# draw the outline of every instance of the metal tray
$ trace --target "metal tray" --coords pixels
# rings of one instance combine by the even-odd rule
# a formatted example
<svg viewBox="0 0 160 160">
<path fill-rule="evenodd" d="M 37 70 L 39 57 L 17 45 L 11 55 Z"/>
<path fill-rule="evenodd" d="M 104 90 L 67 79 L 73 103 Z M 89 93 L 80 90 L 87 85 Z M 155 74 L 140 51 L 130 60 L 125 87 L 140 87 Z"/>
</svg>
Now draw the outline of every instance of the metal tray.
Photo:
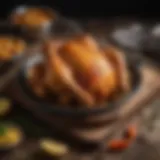
<svg viewBox="0 0 160 160">
<path fill-rule="evenodd" d="M 134 61 L 131 63 L 130 61 L 129 68 L 131 73 L 132 85 L 133 86 L 131 91 L 126 95 L 120 98 L 116 101 L 107 105 L 107 106 L 100 107 L 102 106 L 98 106 L 92 109 L 88 109 L 84 107 L 77 109 L 69 108 L 65 107 L 52 104 L 50 104 L 46 102 L 40 98 L 35 95 L 29 86 L 28 82 L 27 84 L 26 73 L 26 66 L 22 67 L 22 69 L 19 75 L 19 83 L 24 95 L 29 99 L 34 102 L 34 106 L 35 110 L 37 107 L 37 111 L 40 112 L 53 116 L 54 115 L 56 115 L 75 118 L 81 118 L 86 116 L 106 114 L 116 109 L 129 98 L 137 91 L 140 84 L 140 76 L 138 63 L 136 66 Z M 35 63 L 39 59 L 36 57 L 37 58 L 31 61 L 33 61 L 31 65 Z"/>
</svg>

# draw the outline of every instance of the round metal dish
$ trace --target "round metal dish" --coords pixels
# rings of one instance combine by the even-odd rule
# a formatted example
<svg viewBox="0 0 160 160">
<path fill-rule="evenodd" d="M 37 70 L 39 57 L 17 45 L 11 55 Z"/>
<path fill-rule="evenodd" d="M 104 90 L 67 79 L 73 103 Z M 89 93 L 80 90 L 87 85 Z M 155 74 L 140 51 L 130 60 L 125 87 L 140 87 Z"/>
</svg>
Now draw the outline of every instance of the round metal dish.
<svg viewBox="0 0 160 160">
<path fill-rule="evenodd" d="M 127 94 L 121 97 L 115 101 L 111 103 L 104 104 L 103 106 L 94 106 L 93 108 L 89 109 L 84 106 L 77 108 L 71 108 L 64 106 L 60 106 L 57 104 L 51 104 L 40 98 L 35 95 L 29 84 L 27 80 L 27 72 L 29 68 L 36 63 L 38 63 L 42 60 L 42 57 L 34 57 L 29 60 L 21 69 L 18 76 L 13 80 L 12 84 L 9 88 L 9 93 L 11 97 L 19 103 L 21 107 L 28 111 L 32 113 L 33 116 L 38 118 L 43 121 L 47 125 L 54 131 L 58 132 L 60 134 L 75 140 L 92 143 L 96 143 L 103 139 L 106 134 L 106 129 L 115 121 L 119 118 L 119 112 L 127 102 L 131 100 L 139 90 L 141 79 L 139 67 L 135 67 L 135 59 L 129 66 L 132 78 L 132 90 Z M 14 93 L 16 89 L 16 94 Z"/>
<path fill-rule="evenodd" d="M 38 27 L 30 27 L 22 24 L 17 26 L 21 26 L 24 31 L 27 32 L 27 36 L 32 40 L 33 40 L 37 39 L 35 40 L 41 39 L 49 35 L 51 29 L 54 24 L 57 20 L 59 16 L 58 16 L 59 14 L 55 11 L 48 7 L 42 6 L 23 5 L 21 6 L 19 6 L 13 10 L 9 16 L 9 18 L 8 18 L 11 24 L 17 25 L 15 24 L 14 24 L 12 19 L 14 15 L 16 15 L 23 14 L 27 9 L 32 8 L 36 8 L 44 10 L 47 14 L 54 17 L 53 20 L 50 21 L 42 24 Z"/>
<path fill-rule="evenodd" d="M 36 111 L 46 113 L 52 115 L 56 115 L 63 116 L 72 117 L 76 118 L 81 117 L 92 115 L 98 115 L 105 114 L 113 110 L 122 104 L 127 99 L 133 94 L 137 91 L 138 87 L 139 87 L 140 79 L 139 71 L 137 67 L 135 67 L 135 64 L 129 64 L 129 68 L 131 73 L 132 81 L 132 87 L 133 85 L 131 92 L 124 96 L 120 98 L 116 101 L 112 103 L 106 104 L 108 105 L 104 104 L 103 106 L 96 106 L 91 109 L 83 107 L 76 108 L 76 109 L 64 107 L 57 104 L 52 104 L 48 103 L 42 99 L 36 96 L 32 90 L 27 82 L 27 72 L 28 68 L 35 64 L 41 62 L 39 61 L 43 61 L 43 58 L 39 56 L 40 57 L 35 57 L 31 59 L 23 66 L 21 71 L 19 75 L 19 81 L 22 89 L 24 93 L 30 100 L 34 101 L 35 106 L 38 110 Z"/>
</svg>

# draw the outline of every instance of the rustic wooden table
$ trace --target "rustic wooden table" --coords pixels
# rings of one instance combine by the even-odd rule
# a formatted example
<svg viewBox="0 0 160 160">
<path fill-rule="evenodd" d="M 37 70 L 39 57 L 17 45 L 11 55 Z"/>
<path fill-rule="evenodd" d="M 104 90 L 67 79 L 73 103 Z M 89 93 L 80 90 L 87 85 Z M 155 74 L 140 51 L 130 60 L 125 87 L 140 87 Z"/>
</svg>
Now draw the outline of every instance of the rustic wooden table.
<svg viewBox="0 0 160 160">
<path fill-rule="evenodd" d="M 141 123 L 144 125 L 141 125 L 139 137 L 132 146 L 125 151 L 120 153 L 109 153 L 107 152 L 99 155 L 99 156 L 100 157 L 95 159 L 108 160 L 106 159 L 115 160 L 139 160 L 143 159 L 148 160 L 159 160 L 160 156 L 160 127 L 159 123 L 160 119 L 160 107 L 159 109 L 160 102 L 160 98 L 158 95 L 157 98 L 149 104 L 148 104 L 146 109 L 143 112 L 143 117 Z M 18 156 L 20 160 L 27 160 L 27 158 L 22 158 L 25 157 L 30 157 L 30 160 L 31 160 L 31 156 L 30 155 L 37 150 L 38 146 L 37 140 L 39 139 L 37 135 L 41 132 L 42 135 L 46 135 L 47 130 L 45 130 L 36 124 L 32 124 L 32 119 L 28 120 L 27 124 L 32 126 L 28 126 L 28 128 L 33 127 L 34 127 L 34 130 L 38 133 L 33 133 L 33 131 L 29 130 L 28 131 L 28 135 L 33 135 L 28 137 L 24 143 L 20 148 L 13 151 L 8 156 L 4 157 L 5 159 L 3 160 L 18 160 L 17 156 Z M 74 152 L 76 153 L 71 152 L 66 156 L 61 159 L 68 160 L 94 160 L 95 158 L 95 153 L 84 153 Z M 17 113 L 15 114 L 20 117 L 19 118 L 14 116 L 10 119 L 13 119 L 18 122 L 18 118 L 22 120 L 19 115 Z M 41 160 L 37 158 L 36 158 L 32 160 Z M 23 130 L 27 130 L 26 126 Z M 143 137 L 145 134 L 145 138 Z M 159 152 L 157 155 L 157 151 Z M 46 160 L 46 158 L 42 159 Z M 25 115 L 24 118 L 25 120 Z"/>
<path fill-rule="evenodd" d="M 132 146 L 129 147 L 126 151 L 119 153 L 107 153 L 109 152 L 97 153 L 97 150 L 93 153 L 82 153 L 79 151 L 74 152 L 73 150 L 67 155 L 61 159 L 65 160 L 108 160 L 106 159 L 115 160 L 138 160 L 142 159 L 149 160 L 159 160 L 160 158 L 160 127 L 159 123 L 160 119 L 160 94 L 158 94 L 146 107 L 143 111 L 141 115 L 137 117 L 134 118 L 138 120 L 140 116 L 140 124 L 139 135 L 137 139 Z M 41 123 L 33 118 L 30 113 L 28 113 L 19 107 L 18 107 L 5 119 L 8 120 L 13 121 L 21 125 L 26 135 L 26 139 L 20 147 L 12 151 L 6 156 L 2 159 L 1 157 L 1 160 L 18 160 L 28 160 L 26 159 L 35 160 L 40 160 L 40 158 L 31 158 L 32 153 L 34 153 L 38 148 L 38 143 L 39 138 L 51 135 L 50 130 L 49 130 L 41 125 Z M 97 28 L 102 28 L 102 25 L 104 29 L 101 29 L 102 32 L 97 31 L 95 34 L 99 34 L 100 36 L 104 36 L 104 34 L 103 30 L 107 31 L 106 30 L 104 23 L 97 25 L 98 23 L 94 22 L 95 26 L 95 30 L 94 28 L 93 31 L 94 33 Z M 152 82 L 148 88 L 153 85 L 153 83 Z M 108 28 L 108 30 L 112 30 L 112 28 Z M 49 160 L 46 158 L 42 159 L 45 160 Z M 89 25 L 93 26 L 93 23 Z"/>
<path fill-rule="evenodd" d="M 62 159 L 67 160 L 97 160 L 95 159 L 104 160 L 108 159 L 113 160 L 126 160 L 130 159 L 137 160 L 143 159 L 150 160 L 159 160 L 160 156 L 160 127 L 159 123 L 160 119 L 160 107 L 159 109 L 160 101 L 160 94 L 158 93 L 154 99 L 150 102 L 139 116 L 134 117 L 134 119 L 138 120 L 140 122 L 139 135 L 137 139 L 126 151 L 119 153 L 109 153 L 107 152 L 99 153 L 96 151 L 92 153 L 83 153 L 79 151 L 74 151 L 74 149 L 71 149 L 70 153 L 64 157 L 62 157 Z M 12 151 L 8 152 L 9 154 L 4 156 L 4 160 L 18 160 L 18 158 L 21 160 L 27 160 L 27 156 L 31 160 L 31 159 L 36 160 L 40 160 L 40 158 L 31 158 L 34 152 L 35 153 L 38 149 L 39 145 L 38 144 L 38 140 L 42 137 L 47 137 L 52 135 L 49 129 L 45 127 L 36 119 L 32 117 L 30 113 L 25 111 L 23 108 L 17 106 L 16 105 L 14 109 L 8 117 L 4 118 L 4 120 L 11 121 L 19 124 L 23 129 L 26 136 L 26 138 L 20 147 Z M 46 160 L 46 156 L 45 158 L 42 160 Z"/>
</svg>

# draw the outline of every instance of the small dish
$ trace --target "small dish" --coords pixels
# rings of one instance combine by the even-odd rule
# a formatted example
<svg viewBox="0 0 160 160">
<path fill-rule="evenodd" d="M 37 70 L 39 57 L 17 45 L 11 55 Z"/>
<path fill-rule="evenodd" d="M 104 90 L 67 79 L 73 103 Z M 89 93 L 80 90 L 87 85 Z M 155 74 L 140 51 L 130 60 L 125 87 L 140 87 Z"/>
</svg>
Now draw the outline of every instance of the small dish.
<svg viewBox="0 0 160 160">
<path fill-rule="evenodd" d="M 32 39 L 38 39 L 44 37 L 49 34 L 51 28 L 54 23 L 58 19 L 58 15 L 57 12 L 48 7 L 42 6 L 33 6 L 23 5 L 25 6 L 20 6 L 14 9 L 11 13 L 9 17 L 9 20 L 11 23 L 12 24 L 20 26 L 26 31 L 28 35 L 26 35 Z M 32 19 L 33 18 L 35 19 Z M 36 22 L 38 23 L 35 23 Z"/>
</svg>

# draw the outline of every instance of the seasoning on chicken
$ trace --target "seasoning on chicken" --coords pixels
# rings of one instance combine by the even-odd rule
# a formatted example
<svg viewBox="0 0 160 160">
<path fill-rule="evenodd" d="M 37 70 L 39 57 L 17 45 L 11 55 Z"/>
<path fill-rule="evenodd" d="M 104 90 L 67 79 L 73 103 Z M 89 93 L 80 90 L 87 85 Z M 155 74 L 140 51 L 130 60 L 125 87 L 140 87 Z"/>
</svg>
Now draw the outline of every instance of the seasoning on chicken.
<svg viewBox="0 0 160 160">
<path fill-rule="evenodd" d="M 63 96 L 69 103 L 71 97 L 77 100 L 79 104 L 84 104 L 88 106 L 93 106 L 105 102 L 120 89 L 123 91 L 128 91 L 130 87 L 129 76 L 127 65 L 125 58 L 120 51 L 110 47 L 106 48 L 101 48 L 95 40 L 91 36 L 87 35 L 74 38 L 64 42 L 52 41 L 46 42 L 44 52 L 44 76 L 43 86 L 51 91 L 54 95 L 58 95 L 58 99 L 62 99 Z M 64 96 L 65 92 L 66 96 Z"/>
</svg>

